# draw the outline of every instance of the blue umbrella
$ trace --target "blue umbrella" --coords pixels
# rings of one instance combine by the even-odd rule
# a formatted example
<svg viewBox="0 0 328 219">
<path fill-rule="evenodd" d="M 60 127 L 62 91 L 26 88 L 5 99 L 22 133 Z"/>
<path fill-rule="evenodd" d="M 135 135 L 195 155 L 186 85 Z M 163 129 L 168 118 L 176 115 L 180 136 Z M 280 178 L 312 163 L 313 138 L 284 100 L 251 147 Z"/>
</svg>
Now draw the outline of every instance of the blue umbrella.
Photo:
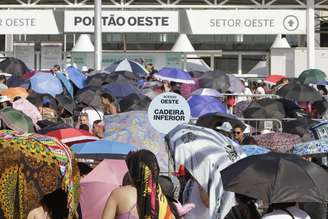
<svg viewBox="0 0 328 219">
<path fill-rule="evenodd" d="M 321 85 L 325 86 L 328 85 L 328 81 L 326 80 L 320 80 L 314 83 L 317 85 Z"/>
<path fill-rule="evenodd" d="M 54 97 L 57 95 L 62 93 L 63 91 L 63 87 L 60 81 L 57 77 L 50 73 L 38 72 L 30 78 L 31 85 L 31 89 L 37 93 L 44 94 L 49 94 L 53 96 Z"/>
<path fill-rule="evenodd" d="M 188 103 L 190 107 L 192 117 L 197 118 L 203 115 L 210 113 L 227 113 L 227 109 L 226 106 L 222 104 L 219 100 L 215 98 L 210 96 L 206 96 L 194 95 L 195 96 L 191 96 L 188 100 Z"/>
<path fill-rule="evenodd" d="M 120 99 L 121 98 L 125 97 L 131 94 L 136 94 L 139 96 L 143 95 L 141 93 L 135 86 L 124 81 L 116 81 L 118 82 L 113 82 L 109 84 L 103 85 L 101 89 L 106 92 L 108 92 L 115 97 Z"/>
<path fill-rule="evenodd" d="M 184 71 L 180 69 L 164 67 L 159 72 L 154 74 L 154 77 L 159 80 L 163 80 L 175 82 L 179 83 L 190 84 L 195 84 L 194 80 L 192 78 L 189 73 Z"/>
<path fill-rule="evenodd" d="M 69 79 L 80 89 L 81 89 L 85 87 L 85 82 L 86 78 L 79 69 L 72 66 L 71 66 L 66 69 Z"/>
<path fill-rule="evenodd" d="M 255 145 L 241 145 L 241 147 L 243 151 L 247 156 L 258 155 L 267 153 L 271 151 L 270 149 Z"/>
<path fill-rule="evenodd" d="M 97 140 L 99 141 L 95 141 L 82 143 L 72 145 L 71 148 L 79 157 L 90 157 L 96 158 L 94 157 L 101 158 L 116 158 L 123 157 L 129 153 L 131 151 L 136 150 L 133 146 L 129 144 L 106 140 Z"/>
<path fill-rule="evenodd" d="M 61 82 L 67 91 L 71 96 L 72 98 L 74 95 L 74 93 L 72 85 L 69 81 L 65 76 L 63 73 L 56 73 L 56 76 Z"/>
<path fill-rule="evenodd" d="M 105 71 L 111 72 L 122 71 L 127 71 L 132 72 L 138 76 L 139 77 L 145 77 L 149 74 L 147 70 L 140 64 L 138 62 L 127 59 L 125 59 L 118 61 L 113 63 L 113 64 L 106 68 L 105 67 Z"/>
<path fill-rule="evenodd" d="M 328 152 L 328 138 L 323 138 L 317 140 L 296 144 L 292 150 L 292 153 L 297 154 L 301 156 L 313 155 L 318 154 L 327 154 Z"/>
</svg>

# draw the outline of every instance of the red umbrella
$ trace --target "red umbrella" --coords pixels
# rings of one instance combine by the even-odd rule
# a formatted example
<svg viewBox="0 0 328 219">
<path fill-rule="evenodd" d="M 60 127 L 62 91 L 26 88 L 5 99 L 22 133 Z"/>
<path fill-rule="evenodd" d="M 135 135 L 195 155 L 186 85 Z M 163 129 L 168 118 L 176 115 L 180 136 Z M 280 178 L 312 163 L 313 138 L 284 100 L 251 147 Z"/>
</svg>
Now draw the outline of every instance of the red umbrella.
<svg viewBox="0 0 328 219">
<path fill-rule="evenodd" d="M 79 143 L 98 140 L 100 139 L 96 137 L 91 135 L 89 132 L 84 130 L 72 128 L 66 128 L 64 129 L 60 129 L 48 132 L 45 134 L 48 136 L 56 137 L 58 139 L 62 142 L 66 144 L 71 145 L 74 143 Z"/>
<path fill-rule="evenodd" d="M 285 78 L 286 78 L 286 76 L 280 75 L 270 75 L 266 77 L 264 81 L 266 83 L 274 85 L 278 82 Z"/>
</svg>

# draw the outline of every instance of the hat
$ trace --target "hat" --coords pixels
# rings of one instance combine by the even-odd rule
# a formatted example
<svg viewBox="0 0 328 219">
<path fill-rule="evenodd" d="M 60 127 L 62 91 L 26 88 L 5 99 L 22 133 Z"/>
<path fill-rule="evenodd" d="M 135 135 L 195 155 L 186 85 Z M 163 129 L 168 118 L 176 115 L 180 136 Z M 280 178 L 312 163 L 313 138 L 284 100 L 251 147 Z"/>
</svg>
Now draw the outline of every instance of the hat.
<svg viewBox="0 0 328 219">
<path fill-rule="evenodd" d="M 221 130 L 227 132 L 231 132 L 232 128 L 231 124 L 228 122 L 224 122 L 221 126 L 217 126 L 216 128 L 217 130 Z"/>
<path fill-rule="evenodd" d="M 262 83 L 262 81 L 263 80 L 259 79 L 255 82 L 260 83 Z"/>
<path fill-rule="evenodd" d="M 10 98 L 9 98 L 6 96 L 0 96 L 0 103 L 6 102 L 7 101 L 11 101 Z"/>
<path fill-rule="evenodd" d="M 81 71 L 83 72 L 87 72 L 88 71 L 88 67 L 86 66 L 82 66 Z"/>
</svg>

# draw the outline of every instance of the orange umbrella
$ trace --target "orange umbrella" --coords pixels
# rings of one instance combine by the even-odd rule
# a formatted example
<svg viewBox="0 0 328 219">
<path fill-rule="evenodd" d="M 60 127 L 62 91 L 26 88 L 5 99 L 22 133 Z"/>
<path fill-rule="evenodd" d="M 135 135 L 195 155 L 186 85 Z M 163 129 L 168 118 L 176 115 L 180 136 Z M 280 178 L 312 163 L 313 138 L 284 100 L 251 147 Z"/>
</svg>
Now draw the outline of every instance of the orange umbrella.
<svg viewBox="0 0 328 219">
<path fill-rule="evenodd" d="M 26 98 L 28 95 L 28 93 L 25 88 L 21 87 L 12 87 L 1 91 L 1 95 L 6 96 L 12 100 L 13 101 L 15 97 L 20 96 L 18 97 Z"/>
</svg>

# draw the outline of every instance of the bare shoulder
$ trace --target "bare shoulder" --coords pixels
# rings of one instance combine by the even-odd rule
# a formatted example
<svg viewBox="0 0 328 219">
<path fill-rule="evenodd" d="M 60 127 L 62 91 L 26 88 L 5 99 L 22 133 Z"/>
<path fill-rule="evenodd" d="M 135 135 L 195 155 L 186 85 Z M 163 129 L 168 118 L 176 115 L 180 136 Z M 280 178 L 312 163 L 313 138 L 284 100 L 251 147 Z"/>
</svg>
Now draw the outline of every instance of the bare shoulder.
<svg viewBox="0 0 328 219">
<path fill-rule="evenodd" d="M 128 185 L 129 186 L 122 186 L 113 190 L 111 193 L 112 196 L 120 196 L 127 193 L 136 192 L 136 188 L 132 186 Z"/>
</svg>

